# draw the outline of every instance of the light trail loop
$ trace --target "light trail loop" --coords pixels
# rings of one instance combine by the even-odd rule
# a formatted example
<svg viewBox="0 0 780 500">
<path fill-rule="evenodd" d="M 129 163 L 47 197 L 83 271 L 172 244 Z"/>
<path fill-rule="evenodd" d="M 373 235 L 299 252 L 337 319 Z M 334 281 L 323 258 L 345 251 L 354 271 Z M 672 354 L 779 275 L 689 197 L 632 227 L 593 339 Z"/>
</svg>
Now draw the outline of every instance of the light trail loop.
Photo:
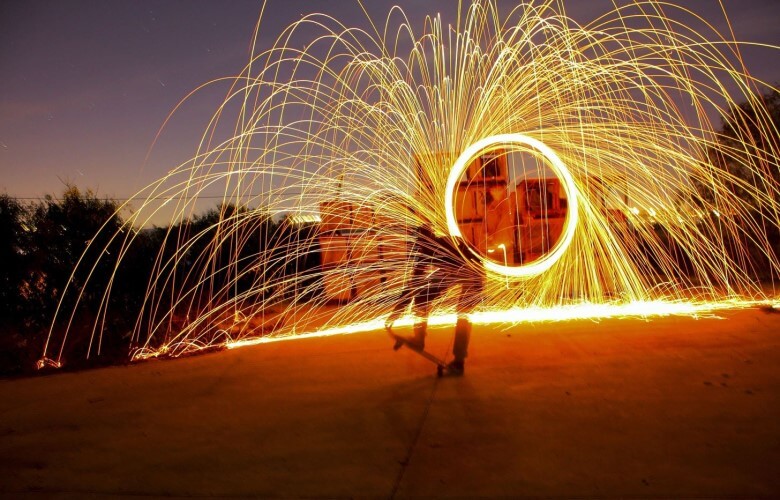
<svg viewBox="0 0 780 500">
<path fill-rule="evenodd" d="M 460 155 L 451 168 L 446 187 L 444 200 L 448 230 L 452 237 L 462 237 L 455 213 L 454 204 L 454 193 L 464 172 L 468 166 L 478 155 L 491 152 L 509 146 L 518 149 L 532 148 L 542 154 L 555 174 L 561 181 L 569 202 L 568 209 L 561 236 L 551 250 L 542 257 L 529 263 L 518 266 L 502 265 L 491 261 L 470 248 L 471 251 L 481 259 L 486 269 L 504 276 L 516 278 L 529 278 L 545 272 L 564 254 L 573 239 L 578 220 L 578 192 L 573 178 L 568 168 L 553 150 L 537 139 L 518 133 L 510 133 L 486 137 L 472 144 Z"/>
</svg>

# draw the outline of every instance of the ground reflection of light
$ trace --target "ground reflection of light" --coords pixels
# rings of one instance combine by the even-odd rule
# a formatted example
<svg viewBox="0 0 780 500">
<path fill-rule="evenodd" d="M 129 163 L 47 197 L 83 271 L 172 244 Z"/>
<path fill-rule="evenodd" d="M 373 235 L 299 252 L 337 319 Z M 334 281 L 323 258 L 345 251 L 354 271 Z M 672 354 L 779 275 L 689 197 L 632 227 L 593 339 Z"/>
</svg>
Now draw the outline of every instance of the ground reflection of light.
<svg viewBox="0 0 780 500">
<path fill-rule="evenodd" d="M 483 312 L 479 312 L 469 315 L 472 323 L 482 325 L 501 325 L 505 327 L 495 332 L 503 331 L 513 325 L 580 320 L 604 320 L 614 318 L 628 319 L 632 318 L 647 319 L 658 317 L 673 316 L 719 318 L 718 312 L 762 306 L 768 306 L 766 301 L 734 299 L 715 302 L 685 302 L 639 301 L 626 304 L 587 304 L 565 305 L 554 307 L 535 307 Z M 224 344 L 229 349 L 285 341 L 363 333 L 371 333 L 384 328 L 383 318 L 345 326 L 287 336 L 254 338 Z M 429 326 L 454 326 L 457 318 L 455 314 L 437 314 L 430 316 Z M 396 329 L 410 327 L 414 324 L 414 317 L 407 316 L 401 318 L 393 324 Z M 770 306 L 780 309 L 780 302 Z"/>
</svg>

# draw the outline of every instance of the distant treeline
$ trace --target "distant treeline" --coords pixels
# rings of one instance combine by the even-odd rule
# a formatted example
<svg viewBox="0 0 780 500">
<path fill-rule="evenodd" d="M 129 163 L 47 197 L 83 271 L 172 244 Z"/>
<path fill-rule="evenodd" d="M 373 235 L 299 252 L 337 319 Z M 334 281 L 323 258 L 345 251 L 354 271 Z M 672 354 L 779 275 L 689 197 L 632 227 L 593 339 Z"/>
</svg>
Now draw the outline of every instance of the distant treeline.
<svg viewBox="0 0 780 500">
<path fill-rule="evenodd" d="M 42 354 L 57 308 L 61 311 L 53 330 L 53 340 L 48 352 L 51 357 L 58 357 L 64 327 L 70 322 L 64 357 L 71 368 L 127 362 L 133 347 L 131 333 L 139 321 L 149 320 L 139 313 L 158 259 L 164 261 L 178 251 L 178 240 L 199 235 L 177 262 L 178 287 L 192 286 L 186 279 L 197 275 L 189 272 L 204 251 L 217 245 L 225 250 L 215 252 L 216 259 L 225 260 L 234 258 L 235 241 L 216 233 L 220 220 L 233 217 L 238 209 L 230 205 L 218 207 L 177 225 L 139 230 L 128 227 L 117 213 L 118 204 L 115 200 L 98 198 L 94 193 L 69 186 L 59 198 L 48 196 L 41 200 L 24 202 L 7 195 L 0 195 L 0 376 L 32 372 Z M 313 229 L 289 226 L 268 217 L 251 229 L 258 234 L 243 241 L 237 261 L 251 266 L 252 257 L 275 245 L 277 239 L 291 240 L 290 231 L 307 231 L 312 234 L 299 234 L 292 237 L 312 238 Z M 294 262 L 297 271 L 320 264 L 316 257 Z M 93 332 L 96 317 L 102 307 L 110 312 L 100 324 L 101 332 Z M 232 290 L 240 294 L 252 284 L 249 280 L 239 281 Z M 231 279 L 218 273 L 210 278 L 215 281 Z M 215 262 L 217 269 L 240 269 Z M 95 344 L 101 336 L 99 357 Z M 103 302 L 109 287 L 108 303 Z M 68 294 L 62 293 L 69 282 Z"/>
</svg>

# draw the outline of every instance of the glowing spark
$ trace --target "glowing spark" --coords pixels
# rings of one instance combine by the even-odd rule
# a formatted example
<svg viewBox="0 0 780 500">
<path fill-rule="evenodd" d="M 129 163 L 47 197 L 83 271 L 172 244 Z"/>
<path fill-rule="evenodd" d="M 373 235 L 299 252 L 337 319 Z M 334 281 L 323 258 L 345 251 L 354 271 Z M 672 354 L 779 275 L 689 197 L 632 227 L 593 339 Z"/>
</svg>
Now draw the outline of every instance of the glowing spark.
<svg viewBox="0 0 780 500">
<path fill-rule="evenodd" d="M 530 323 L 568 321 L 585 319 L 594 320 L 639 318 L 648 319 L 654 317 L 674 316 L 715 317 L 717 312 L 761 306 L 765 302 L 734 299 L 720 302 L 693 303 L 687 302 L 674 303 L 659 301 L 646 302 L 640 301 L 627 304 L 577 304 L 552 308 L 518 308 L 506 310 L 486 311 L 470 315 L 470 319 L 473 323 L 483 325 L 502 325 Z M 361 333 L 384 329 L 384 320 L 380 319 L 353 324 L 343 327 L 332 328 L 289 336 L 263 337 L 232 342 L 225 345 L 229 349 L 274 342 Z M 456 314 L 437 314 L 428 319 L 431 326 L 450 326 L 456 324 Z M 414 323 L 414 317 L 404 317 L 393 323 L 398 327 L 411 327 Z"/>
<path fill-rule="evenodd" d="M 741 65 L 738 42 L 725 38 L 692 12 L 655 0 L 628 2 L 590 24 L 581 25 L 566 17 L 555 0 L 528 1 L 502 16 L 492 0 L 464 3 L 457 26 L 445 27 L 439 18 L 428 18 L 422 34 L 389 18 L 383 34 L 353 30 L 324 15 L 306 15 L 286 29 L 272 48 L 254 54 L 217 109 L 192 158 L 138 194 L 146 202 L 127 219 L 127 230 L 106 235 L 121 245 L 114 280 L 144 228 L 163 210 L 173 211 L 129 342 L 135 359 L 177 355 L 204 349 L 379 329 L 411 274 L 409 254 L 414 226 L 428 221 L 437 235 L 463 236 L 488 272 L 483 301 L 471 318 L 478 323 L 518 323 L 567 319 L 711 314 L 718 309 L 780 303 L 774 285 L 780 277 L 780 261 L 770 233 L 780 231 L 780 153 L 775 126 L 757 91 L 760 87 L 775 88 L 750 76 Z M 57 312 L 41 364 L 59 366 L 88 280 L 70 284 Z M 114 314 L 111 282 L 106 288 L 86 352 L 99 345 L 108 319 Z M 455 287 L 436 301 L 431 324 L 451 324 L 459 292 Z M 88 249 L 79 265 L 79 274 L 92 276 L 108 249 Z M 732 114 L 733 137 L 721 137 L 705 111 Z M 224 203 L 212 219 L 191 220 L 216 194 Z M 740 175 L 720 166 L 725 160 L 739 165 Z M 756 110 L 751 116 L 736 104 L 744 100 Z"/>
</svg>

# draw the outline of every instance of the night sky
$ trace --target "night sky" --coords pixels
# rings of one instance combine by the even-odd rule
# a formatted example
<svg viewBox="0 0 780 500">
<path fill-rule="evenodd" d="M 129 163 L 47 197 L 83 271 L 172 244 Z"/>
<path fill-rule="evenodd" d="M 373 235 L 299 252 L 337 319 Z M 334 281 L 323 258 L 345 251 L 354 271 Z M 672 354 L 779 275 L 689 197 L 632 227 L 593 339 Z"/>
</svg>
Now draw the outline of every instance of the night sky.
<svg viewBox="0 0 780 500">
<path fill-rule="evenodd" d="M 248 61 L 250 40 L 262 6 L 262 0 L 2 0 L 0 4 L 0 192 L 25 199 L 60 193 L 66 181 L 96 191 L 101 197 L 126 198 L 194 155 L 200 135 L 228 89 L 218 85 L 188 103 L 154 148 L 147 163 L 144 159 L 162 122 L 177 103 L 198 85 L 216 78 L 237 75 Z M 329 13 L 349 26 L 367 27 L 366 19 L 355 0 L 268 0 L 260 32 L 259 49 L 268 48 L 283 29 L 306 12 Z M 776 0 L 723 0 L 737 40 L 780 45 L 780 2 Z M 425 14 L 440 12 L 446 22 L 454 22 L 456 0 L 365 0 L 373 19 L 382 23 L 391 5 L 400 4 L 419 31 Z M 780 51 L 749 49 L 743 53 L 748 70 L 755 76 L 770 82 L 780 81 Z M 565 3 L 568 15 L 583 24 L 612 8 L 611 0 L 573 0 Z M 718 0 L 678 0 L 680 4 L 698 12 L 724 33 L 728 33 Z M 516 5 L 518 1 L 500 1 L 502 7 Z"/>
</svg>

